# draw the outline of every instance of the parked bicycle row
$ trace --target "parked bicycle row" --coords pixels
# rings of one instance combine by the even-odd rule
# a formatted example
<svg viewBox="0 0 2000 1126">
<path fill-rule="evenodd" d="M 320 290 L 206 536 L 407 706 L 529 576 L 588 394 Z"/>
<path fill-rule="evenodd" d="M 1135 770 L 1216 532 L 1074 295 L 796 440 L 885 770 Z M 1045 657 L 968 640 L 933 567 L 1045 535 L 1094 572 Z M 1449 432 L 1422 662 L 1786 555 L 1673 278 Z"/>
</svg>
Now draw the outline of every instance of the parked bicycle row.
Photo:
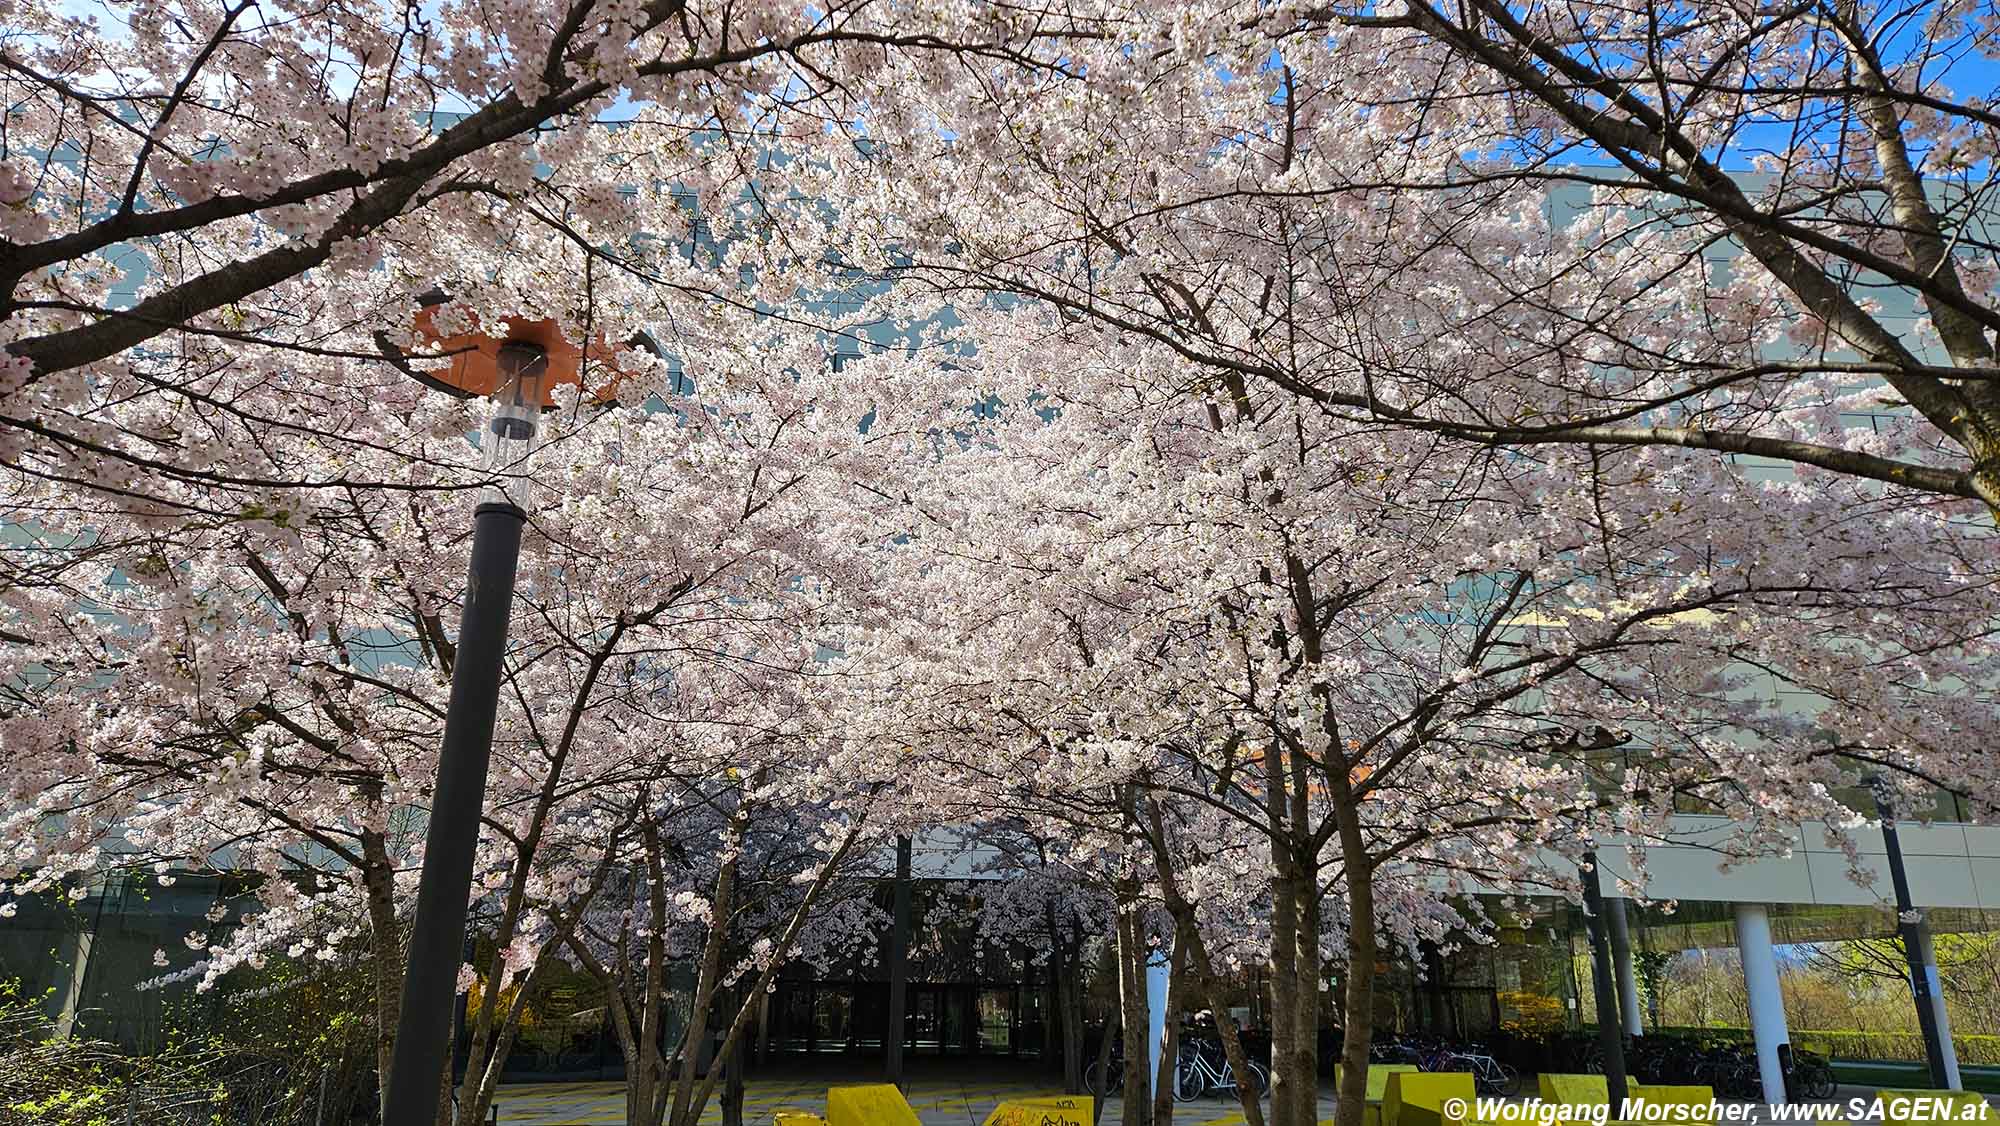
<svg viewBox="0 0 2000 1126">
<path fill-rule="evenodd" d="M 1208 1094 L 1233 1094 L 1240 1083 L 1218 1041 L 1204 1037 L 1183 1035 L 1180 1039 L 1174 1074 L 1173 1094 L 1176 1101 L 1191 1101 Z M 1101 1097 L 1121 1093 L 1124 1080 L 1124 1063 L 1122 1053 L 1115 1053 L 1107 1067 L 1094 1062 L 1085 1071 L 1085 1085 L 1091 1094 Z M 1246 1061 L 1249 1074 L 1248 1086 L 1260 1098 L 1268 1087 L 1268 1076 L 1263 1066 L 1255 1061 Z"/>
<path fill-rule="evenodd" d="M 1418 1035 L 1381 1036 L 1371 1045 L 1370 1058 L 1375 1063 L 1407 1063 L 1423 1071 L 1471 1073 L 1479 1093 L 1505 1097 L 1520 1093 L 1522 1078 L 1516 1067 L 1499 1059 L 1483 1045 Z M 1212 1093 L 1233 1092 L 1239 1084 L 1218 1042 L 1211 1037 L 1182 1033 L 1175 1070 L 1174 1097 L 1185 1102 Z M 1122 1045 L 1118 1045 L 1107 1065 L 1092 1063 L 1086 1068 L 1085 1083 L 1090 1092 L 1099 1096 L 1119 1093 L 1124 1080 Z M 1269 1083 L 1265 1066 L 1255 1058 L 1246 1061 L 1255 1089 L 1260 1095 Z M 1331 1076 L 1333 1060 L 1322 1060 L 1323 1073 Z"/>
<path fill-rule="evenodd" d="M 1755 1046 L 1741 1040 L 1658 1035 L 1626 1038 L 1625 1071 L 1634 1082 L 1708 1086 L 1725 1098 L 1757 1099 L 1763 1095 Z M 1515 1066 L 1498 1058 L 1483 1044 L 1420 1034 L 1384 1035 L 1375 1038 L 1369 1052 L 1371 1062 L 1409 1064 L 1424 1072 L 1470 1072 L 1480 1094 L 1505 1097 L 1520 1093 L 1523 1077 Z M 1181 1102 L 1237 1088 L 1237 1080 L 1218 1042 L 1210 1037 L 1183 1034 L 1175 1067 L 1174 1094 Z M 1799 1101 L 1832 1098 L 1838 1083 L 1827 1058 L 1811 1052 L 1792 1050 L 1781 1054 L 1789 1096 Z M 1578 1036 L 1556 1046 L 1565 1069 L 1596 1074 L 1604 1073 L 1603 1051 L 1595 1039 Z M 1094 1062 L 1086 1069 L 1086 1085 L 1094 1095 L 1116 1094 L 1123 1085 L 1124 1069 L 1122 1052 L 1117 1052 L 1106 1068 Z M 1260 1095 L 1269 1082 L 1265 1067 L 1254 1058 L 1248 1062 L 1252 1083 Z"/>
<path fill-rule="evenodd" d="M 1627 1037 L 1624 1042 L 1625 1071 L 1633 1080 L 1649 1083 L 1706 1085 L 1723 1097 L 1751 1099 L 1762 1098 L 1761 1072 L 1755 1046 L 1747 1041 L 1721 1038 L 1656 1034 L 1642 1037 Z M 1832 1098 L 1838 1084 L 1828 1060 L 1820 1054 L 1794 1049 L 1781 1052 L 1780 1060 L 1789 1097 L 1798 1101 Z M 1602 1048 L 1594 1038 L 1573 1037 L 1568 1044 L 1578 1070 L 1602 1074 L 1605 1067 Z"/>
<path fill-rule="evenodd" d="M 1401 1063 L 1414 1065 L 1423 1071 L 1471 1073 L 1479 1093 L 1494 1096 L 1511 1096 L 1519 1093 L 1522 1083 L 1519 1071 L 1512 1065 L 1498 1059 L 1482 1043 L 1460 1042 L 1418 1034 L 1406 1034 L 1398 1036 L 1378 1036 L 1370 1046 L 1370 1060 L 1379 1063 Z"/>
</svg>

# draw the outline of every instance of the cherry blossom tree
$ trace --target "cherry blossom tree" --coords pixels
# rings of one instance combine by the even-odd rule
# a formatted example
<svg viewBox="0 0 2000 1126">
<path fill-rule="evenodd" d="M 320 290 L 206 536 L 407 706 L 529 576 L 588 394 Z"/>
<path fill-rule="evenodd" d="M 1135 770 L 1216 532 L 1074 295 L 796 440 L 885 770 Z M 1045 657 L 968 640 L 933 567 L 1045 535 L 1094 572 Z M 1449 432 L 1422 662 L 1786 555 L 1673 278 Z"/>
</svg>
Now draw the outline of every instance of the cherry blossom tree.
<svg viewBox="0 0 2000 1126">
<path fill-rule="evenodd" d="M 1646 559 L 1653 584 L 1700 574 L 1739 576 L 1726 617 L 1786 622 L 1753 642 L 1682 637 L 1709 612 L 1677 588 L 1552 616 L 1548 669 L 1498 662 L 1533 683 L 1506 708 L 1517 743 L 1558 670 L 1595 684 L 1644 675 L 1656 715 L 1622 717 L 1581 693 L 1552 746 L 1583 750 L 1620 730 L 1645 730 L 1648 768 L 1679 784 L 1636 784 L 1623 803 L 1642 822 L 1694 779 L 1723 780 L 1756 848 L 1785 816 L 1853 820 L 1825 795 L 1860 759 L 1886 761 L 1908 784 L 1989 793 L 1966 749 L 1980 744 L 1991 655 L 1983 639 L 1989 554 L 1959 498 L 1992 503 L 1975 423 L 1984 362 L 1970 339 L 1927 361 L 1924 320 L 1905 330 L 1869 305 L 1875 292 L 1922 303 L 1940 338 L 1984 271 L 1977 235 L 1947 251 L 1944 214 L 1978 215 L 1976 189 L 1880 191 L 1868 172 L 1819 173 L 1821 163 L 1894 164 L 1894 143 L 1849 145 L 1830 106 L 1868 101 L 1806 47 L 1896 15 L 1825 20 L 1809 5 L 1771 26 L 1782 51 L 1729 44 L 1712 72 L 1693 78 L 1736 25 L 1682 12 L 1629 39 L 1653 9 L 1560 25 L 1575 6 L 1509 23 L 1502 4 L 1478 5 L 1463 35 L 1423 6 L 1277 8 L 1251 19 L 1224 5 L 1184 6 L 1169 20 L 1136 10 L 1106 42 L 1079 45 L 1064 71 L 982 73 L 934 94 L 934 120 L 876 121 L 865 160 L 827 141 L 787 169 L 802 197 L 840 200 L 837 223 L 866 234 L 841 263 L 871 262 L 896 279 L 892 301 L 948 300 L 996 402 L 1044 412 L 1104 411 L 1109 434 L 1149 433 L 1148 408 L 1176 399 L 1205 405 L 1216 431 L 1291 428 L 1287 459 L 1248 462 L 1246 491 L 1281 511 L 1355 491 L 1335 450 L 1386 427 L 1477 447 L 1577 446 L 1518 461 L 1432 451 L 1422 440 L 1375 458 L 1462 505 L 1495 504 L 1523 523 L 1589 499 L 1596 531 L 1549 529 L 1544 551 L 1601 541 L 1606 556 L 1545 587 L 1539 565 L 1478 646 L 1521 646 L 1510 626 L 1542 617 L 1537 600 L 1627 587 L 1623 560 Z M 1033 505 L 1055 480 L 1104 482 L 1131 468 L 1106 446 L 1050 450 L 1029 438 L 1019 466 L 973 495 L 1017 500 L 949 549 L 939 571 L 1020 546 L 992 571 L 1004 592 L 1036 575 L 1070 588 L 1073 601 L 1037 631 L 980 646 L 1044 658 L 1068 644 L 1089 660 L 1092 699 L 1157 700 L 1100 666 L 1157 633 L 1087 624 L 1130 599 L 1099 588 L 1096 575 L 1152 558 L 1133 545 L 1049 550 L 1043 531 L 1096 511 L 1094 492 Z M 1322 599 L 1411 569 L 1400 560 L 1318 579 L 1314 538 L 1284 528 L 1237 552 L 1294 595 L 1307 623 Z M 1817 92 L 1773 91 L 1802 118 L 1768 186 L 1695 156 L 1756 144 L 1766 76 L 1792 68 L 1825 83 Z M 1663 68 L 1659 96 L 1682 106 L 1651 131 L 1597 123 L 1635 112 L 1607 83 L 1567 84 L 1574 72 L 1603 64 L 1625 79 Z M 1678 446 L 1787 461 L 1797 485 L 1764 490 L 1671 457 Z M 1750 714 L 1719 690 L 1757 674 L 1809 693 L 1812 715 Z M 1312 806 L 1312 755 L 1251 745 L 1244 760 Z M 1673 632 L 1687 668 L 1641 671 L 1651 628 Z M 1149 584 L 1182 599 L 1215 591 L 1220 564 Z M 1084 694 L 1057 677 L 1071 730 L 1102 727 Z M 1392 733 L 1380 750 L 1429 730 L 1421 710 L 1362 729 Z M 950 493 L 912 508 L 947 525 L 977 504 Z M 1327 770 L 1328 793 L 1388 790 L 1391 780 Z M 1297 645 L 1305 668 L 1314 630 L 1279 617 L 1264 636 Z M 1560 165 L 1623 144 L 1625 166 L 1609 171 Z M 1945 683 L 1964 689 L 1935 728 L 1923 719 Z M 1406 606 L 1381 621 L 1485 620 Z M 1913 285 L 1911 277 L 1941 264 L 1975 282 Z M 1674 129 L 1693 137 L 1688 147 L 1638 151 Z M 1364 522 L 1361 544 L 1412 543 Z M 1512 581 L 1501 571 L 1473 593 L 1505 594 Z M 895 176 L 927 175 L 938 189 L 914 193 Z M 1083 388 L 1074 372 L 1102 368 L 1118 374 Z M 1556 95 L 1582 99 L 1576 112 L 1543 108 Z M 1860 575 L 1906 592 L 1884 602 Z M 1231 674 L 1261 684 L 1256 655 Z M 1201 427 L 1196 413 L 1153 452 Z M 1585 823 L 1570 847 L 1608 834 Z M 1147 529 L 1183 526 L 1178 509 Z M 1134 620 L 1173 620 L 1152 605 Z M 1620 47 L 1592 53 L 1600 32 Z"/>
<path fill-rule="evenodd" d="M 996 67 L 935 91 L 929 118 L 872 118 L 865 156 L 823 138 L 795 168 L 801 192 L 839 201 L 840 222 L 893 248 L 881 263 L 915 291 L 1008 293 L 1174 349 L 1201 386 L 1229 373 L 1277 386 L 1338 417 L 1412 427 L 1477 443 L 1676 446 L 1764 459 L 1993 504 L 1989 446 L 1993 249 L 1988 243 L 1991 19 L 1970 9 L 1825 0 L 1770 12 L 1747 6 L 1482 2 L 1470 5 L 1337 3 L 1243 9 L 1224 3 L 1120 8 L 1116 34 L 1073 44 L 1063 69 Z"/>
<path fill-rule="evenodd" d="M 666 959 L 699 950 L 697 1037 L 714 1011 L 733 1040 L 751 1009 L 717 997 L 819 940 L 802 921 L 863 835 L 949 821 L 1035 834 L 1108 910 L 1127 1045 L 1141 1043 L 1148 939 L 1168 931 L 1241 1069 L 1219 982 L 1255 950 L 1276 980 L 1274 1124 L 1314 1122 L 1320 985 L 1335 965 L 1350 1020 L 1342 1119 L 1359 1113 L 1376 954 L 1470 926 L 1453 894 L 1491 886 L 1573 887 L 1573 865 L 1602 842 L 1659 834 L 1680 799 L 1731 812 L 1748 853 L 1806 817 L 1853 824 L 1830 795 L 1862 765 L 1993 808 L 1990 702 L 1994 559 L 1967 519 L 1996 504 L 1984 101 L 1947 91 L 1946 43 L 1983 51 L 1985 18 L 1943 8 L 1921 38 L 1901 10 L 1829 1 L 1779 12 L 1411 0 L 1397 5 L 1077 5 L 1059 12 L 921 5 L 331 10 L 323 22 L 247 7 L 144 6 L 109 28 L 38 8 L 0 43 L 11 114 L 0 137 L 5 572 L 0 572 L 0 679 L 6 699 L 8 874 L 32 890 L 122 854 L 172 865 L 230 856 L 267 874 L 264 909 L 209 960 L 339 949 L 367 934 L 391 1029 L 401 906 L 441 714 L 470 413 L 409 381 L 441 363 L 409 326 L 441 287 L 450 323 L 552 317 L 575 342 L 648 338 L 669 361 L 624 353 L 623 408 L 595 416 L 566 400 L 534 517 L 480 883 L 496 953 L 469 976 L 491 997 L 570 956 L 614 987 L 619 1034 L 642 1059 L 629 1106 L 682 1126 L 713 1089 L 656 1049 Z M 481 1009 L 468 1106 L 488 1097 L 525 989 Z M 1777 459 L 1792 475 L 1763 484 L 1677 447 Z M 1815 698 L 1809 712 L 1777 710 L 1748 689 L 1774 681 Z M 829 373 L 824 352 L 895 339 L 898 349 Z"/>
<path fill-rule="evenodd" d="M 1584 188 L 1588 202 L 1558 266 L 1600 279 L 1615 269 L 1627 287 L 1677 289 L 1701 304 L 1688 343 L 1634 369 L 1678 417 L 1643 416 L 1601 397 L 1579 396 L 1571 416 L 1496 429 L 1495 437 L 1518 442 L 1662 442 L 1803 461 L 1995 503 L 2000 484 L 1995 474 L 1994 266 L 1988 169 L 1993 153 L 1992 14 L 1961 6 L 1914 6 L 1834 0 L 1769 11 L 1741 5 L 1706 11 L 1653 2 L 1635 6 L 1478 3 L 1450 9 L 1416 0 L 1398 10 L 1332 12 L 1332 19 L 1429 53 L 1444 83 L 1477 85 L 1487 99 L 1517 108 L 1514 146 L 1479 175 L 1557 180 Z M 1710 246 L 1735 251 L 1735 268 L 1717 277 L 1701 259 Z M 1615 249 L 1612 269 L 1591 269 L 1591 257 Z M 1615 328 L 1602 337 L 1612 347 L 1638 341 Z M 1871 415 L 1875 425 L 1833 418 L 1835 412 Z M 1910 464 L 1843 458 L 1843 449 Z M 1376 104 L 1394 95 L 1386 88 L 1361 97 Z"/>
<path fill-rule="evenodd" d="M 957 743 L 968 785 L 1014 778 L 1041 803 L 1062 799 L 1150 861 L 1143 895 L 1167 908 L 1203 979 L 1204 905 L 1214 888 L 1244 879 L 1245 832 L 1260 859 L 1259 904 L 1276 998 L 1272 1122 L 1313 1121 L 1319 994 L 1328 958 L 1339 964 L 1347 1014 L 1370 1014 L 1377 954 L 1439 938 L 1460 920 L 1440 900 L 1485 887 L 1576 889 L 1575 865 L 1599 842 L 1665 833 L 1678 796 L 1714 802 L 1736 817 L 1744 850 L 1767 847 L 1781 829 L 1821 815 L 1852 823 L 1830 791 L 1853 780 L 1856 753 L 1992 801 L 1990 782 L 1967 751 L 1985 723 L 1974 700 L 1923 735 L 1910 728 L 1931 676 L 1982 684 L 1995 657 L 1976 623 L 1990 620 L 1990 562 L 1929 504 L 1883 497 L 1851 480 L 1768 487 L 1669 451 L 1576 451 L 1536 461 L 1496 455 L 1407 428 L 1355 425 L 1280 387 L 1224 374 L 1208 403 L 1189 402 L 1184 390 L 1209 370 L 1141 333 L 1115 339 L 1101 321 L 1016 309 L 983 321 L 978 358 L 963 361 L 984 414 L 917 446 L 906 492 L 879 504 L 903 544 L 881 558 L 906 614 L 856 646 L 857 661 L 895 679 L 897 728 Z M 1759 671 L 1828 690 L 1817 714 L 1789 713 L 1742 690 Z M 1357 1113 L 1369 1042 L 1364 1015 L 1349 1025 L 1345 1113 Z"/>
<path fill-rule="evenodd" d="M 365 948 L 374 972 L 381 1067 L 387 1067 L 402 973 L 401 946 L 455 644 L 444 624 L 462 593 L 461 541 L 471 413 L 456 399 L 412 390 L 402 411 L 319 419 L 339 443 L 294 426 L 243 427 L 242 416 L 284 412 L 282 389 L 244 394 L 226 437 L 268 476 L 283 465 L 437 482 L 441 489 L 265 489 L 261 507 L 244 508 L 233 487 L 164 477 L 142 498 L 118 498 L 97 487 L 18 474 L 6 478 L 9 573 L 24 578 L 5 587 L 8 777 L 6 876 L 21 892 L 45 888 L 101 864 L 225 865 L 265 874 L 260 908 L 207 950 L 206 979 L 277 952 L 334 957 Z M 754 767 L 754 747 L 797 761 L 796 740 L 823 736 L 829 720 L 812 703 L 826 650 L 858 609 L 847 593 L 853 545 L 824 518 L 816 482 L 866 474 L 868 450 L 858 422 L 872 404 L 841 393 L 815 344 L 798 351 L 735 352 L 735 370 L 687 369 L 682 393 L 650 411 L 627 407 L 552 418 L 557 431 L 539 457 L 475 891 L 494 955 L 473 974 L 488 997 L 514 990 L 512 1006 L 481 1005 L 462 1107 L 489 1101 L 535 974 L 572 950 L 580 921 L 650 832 L 645 787 Z M 799 765 L 786 778 L 801 793 L 813 772 Z"/>
<path fill-rule="evenodd" d="M 697 1122 L 725 1075 L 740 1092 L 742 1049 L 764 997 L 787 962 L 838 948 L 855 935 L 854 918 L 837 907 L 841 892 L 866 881 L 865 844 L 880 841 L 868 824 L 881 785 L 841 792 L 796 766 L 809 743 L 773 742 L 769 758 L 727 736 L 716 747 L 728 751 L 677 795 L 646 789 L 645 796 L 666 798 L 642 809 L 635 834 L 641 846 L 625 866 L 625 895 L 599 905 L 566 940 L 575 959 L 606 988 L 612 1023 L 626 1061 L 626 1115 L 630 1122 L 675 1124 Z M 681 963 L 692 963 L 695 975 L 680 1033 L 661 1044 L 678 988 L 669 975 Z M 711 1034 L 718 1033 L 711 1065 L 699 1074 L 696 1065 Z M 739 1096 L 733 1120 L 742 1120 Z"/>
<path fill-rule="evenodd" d="M 9 107 L 0 153 L 0 464 L 125 492 L 148 489 L 159 475 L 215 486 L 383 484 L 336 466 L 255 466 L 212 438 L 217 415 L 252 425 L 304 425 L 300 412 L 372 407 L 419 298 L 437 287 L 510 293 L 494 312 L 556 317 L 573 337 L 622 341 L 659 320 L 699 320 L 707 306 L 758 308 L 745 285 L 787 286 L 774 264 L 815 254 L 809 233 L 777 238 L 758 183 L 779 137 L 842 130 L 911 97 L 907 72 L 883 61 L 909 52 L 935 73 L 1007 58 L 1034 69 L 1061 54 L 1045 38 L 1094 31 L 1088 16 L 899 3 L 726 4 L 544 0 L 505 7 L 344 4 L 310 10 L 171 0 L 136 7 L 30 2 L 10 5 L 0 41 L 0 91 Z M 290 384 L 277 411 L 252 415 L 238 392 L 246 381 Z M 378 363 L 327 375 L 331 358 Z"/>
<path fill-rule="evenodd" d="M 1057 803 L 1037 802 L 1034 789 L 1013 785 L 988 791 L 989 806 L 1007 813 L 964 823 L 977 826 L 976 840 L 995 855 L 979 898 L 978 934 L 988 944 L 1030 951 L 1030 963 L 1042 965 L 1049 980 L 1062 1049 L 1062 1069 L 1065 1093 L 1085 1093 L 1085 1011 L 1088 994 L 1088 967 L 1096 963 L 1104 935 L 1111 932 L 1115 901 L 1100 863 L 1107 856 L 1102 839 Z"/>
</svg>

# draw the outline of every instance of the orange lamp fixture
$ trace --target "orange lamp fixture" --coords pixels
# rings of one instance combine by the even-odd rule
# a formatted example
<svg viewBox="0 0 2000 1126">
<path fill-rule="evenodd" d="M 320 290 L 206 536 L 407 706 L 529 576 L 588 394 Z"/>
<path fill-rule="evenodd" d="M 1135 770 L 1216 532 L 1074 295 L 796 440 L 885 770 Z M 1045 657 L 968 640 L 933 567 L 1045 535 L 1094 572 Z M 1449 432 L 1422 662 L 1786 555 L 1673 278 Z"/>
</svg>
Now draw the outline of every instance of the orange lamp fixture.
<svg viewBox="0 0 2000 1126">
<path fill-rule="evenodd" d="M 635 373 L 617 364 L 617 348 L 600 333 L 585 350 L 566 338 L 553 319 L 530 320 L 510 316 L 500 337 L 477 331 L 443 336 L 435 327 L 435 315 L 443 300 L 422 306 L 414 320 L 414 330 L 427 349 L 450 355 L 449 366 L 415 373 L 424 383 L 460 397 L 491 397 L 512 377 L 519 360 L 503 362 L 503 350 L 509 353 L 508 360 L 532 348 L 546 358 L 546 368 L 538 381 L 542 408 L 554 407 L 554 387 L 581 384 L 587 359 L 592 383 L 588 398 L 601 406 L 616 402 L 618 385 Z M 633 341 L 632 348 L 647 347 L 643 336 Z"/>
</svg>

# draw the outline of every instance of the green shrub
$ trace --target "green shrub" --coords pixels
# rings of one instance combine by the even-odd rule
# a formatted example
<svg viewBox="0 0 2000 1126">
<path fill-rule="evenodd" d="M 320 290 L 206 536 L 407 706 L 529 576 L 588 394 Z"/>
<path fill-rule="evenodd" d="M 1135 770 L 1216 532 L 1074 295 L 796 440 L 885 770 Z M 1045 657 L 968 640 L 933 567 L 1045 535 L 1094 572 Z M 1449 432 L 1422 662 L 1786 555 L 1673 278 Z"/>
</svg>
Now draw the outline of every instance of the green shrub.
<svg viewBox="0 0 2000 1126">
<path fill-rule="evenodd" d="M 1891 1062 L 1923 1061 L 1926 1055 L 1921 1034 L 1915 1031 L 1881 1032 L 1840 1029 L 1794 1029 L 1790 1034 L 1792 1043 L 1801 1049 L 1840 1059 Z M 1952 1037 L 1959 1063 L 1975 1065 L 2000 1065 L 2000 1035 L 1966 1034 Z M 1739 1027 L 1674 1027 L 1657 1030 L 1656 1035 L 1732 1040 L 1749 1040 L 1752 1031 Z"/>
<path fill-rule="evenodd" d="M 308 1002 L 311 991 L 259 989 L 238 1002 L 214 1005 L 215 1031 L 172 1034 L 161 1051 L 133 1055 L 112 1044 L 78 1037 L 55 1037 L 41 1006 L 12 983 L 0 982 L 0 1126 L 311 1126 L 314 1122 L 347 1122 L 348 1109 L 367 1089 L 354 1076 L 368 1070 L 351 1059 L 356 1034 L 351 1014 L 318 1013 L 328 1021 L 315 1029 L 294 1017 L 262 1028 L 230 1022 Z"/>
<path fill-rule="evenodd" d="M 1867 1032 L 1847 1030 L 1799 1030 L 1792 1033 L 1793 1042 L 1802 1048 L 1835 1058 L 1877 1061 L 1924 1060 L 1926 1055 L 1921 1034 L 1916 1032 Z M 2000 1035 L 1973 1034 L 1952 1036 L 1958 1060 L 1963 1064 L 2000 1064 Z"/>
</svg>

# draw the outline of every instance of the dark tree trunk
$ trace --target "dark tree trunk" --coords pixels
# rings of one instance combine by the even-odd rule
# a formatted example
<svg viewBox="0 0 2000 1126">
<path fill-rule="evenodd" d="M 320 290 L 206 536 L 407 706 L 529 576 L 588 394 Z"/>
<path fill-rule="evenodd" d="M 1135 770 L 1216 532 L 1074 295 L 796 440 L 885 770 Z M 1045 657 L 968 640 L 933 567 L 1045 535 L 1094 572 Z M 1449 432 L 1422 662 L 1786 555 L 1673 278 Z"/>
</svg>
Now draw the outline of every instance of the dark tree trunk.
<svg viewBox="0 0 2000 1126">
<path fill-rule="evenodd" d="M 885 1081 L 897 1085 L 903 1081 L 908 959 L 908 941 L 910 928 L 912 840 L 906 835 L 896 838 L 896 874 L 894 882 L 892 920 L 885 958 L 888 981 L 888 1003 L 887 1026 L 884 1036 L 885 1064 Z"/>
<path fill-rule="evenodd" d="M 1108 1087 L 1112 1073 L 1111 1068 L 1114 1040 L 1120 1021 L 1107 1018 L 1104 1023 L 1098 1046 L 1095 1074 L 1101 1077 L 1102 1084 Z M 1105 1090 L 1094 1092 L 1093 1107 L 1093 1126 L 1100 1122 L 1108 1095 Z M 1122 1013 L 1122 979 L 1119 1005 L 1114 1011 Z M 1114 933 L 1114 958 L 1119 944 Z"/>
<path fill-rule="evenodd" d="M 1345 1023 L 1341 1073 L 1334 1117 L 1339 1122 L 1360 1123 L 1365 1103 L 1374 1007 L 1375 971 L 1379 944 L 1375 926 L 1373 895 L 1373 870 L 1352 798 L 1344 786 L 1339 788 L 1336 817 L 1348 900 L 1347 969 L 1345 976 Z"/>
<path fill-rule="evenodd" d="M 1121 912 L 1119 931 L 1119 950 L 1121 1009 L 1120 1021 L 1125 1057 L 1121 1126 L 1147 1126 L 1151 1105 L 1147 1097 L 1150 1088 L 1149 1033 L 1148 1008 L 1144 978 L 1147 953 L 1144 942 L 1143 927 L 1136 906 L 1126 906 Z"/>
<path fill-rule="evenodd" d="M 1175 943 L 1169 964 L 1169 976 L 1163 1025 L 1163 1037 L 1158 1074 L 1154 1078 L 1155 1092 L 1151 1114 L 1153 1126 L 1171 1126 L 1174 1101 L 1173 1095 L 1177 1069 L 1179 1041 L 1178 1015 L 1184 1003 L 1183 994 L 1187 957 L 1183 944 Z"/>
<path fill-rule="evenodd" d="M 745 1054 L 740 1038 L 731 1045 L 725 1060 L 719 1061 L 726 1069 L 726 1077 L 721 1096 L 721 1110 L 722 1126 L 744 1126 L 744 1087 L 743 1064 Z"/>
</svg>

